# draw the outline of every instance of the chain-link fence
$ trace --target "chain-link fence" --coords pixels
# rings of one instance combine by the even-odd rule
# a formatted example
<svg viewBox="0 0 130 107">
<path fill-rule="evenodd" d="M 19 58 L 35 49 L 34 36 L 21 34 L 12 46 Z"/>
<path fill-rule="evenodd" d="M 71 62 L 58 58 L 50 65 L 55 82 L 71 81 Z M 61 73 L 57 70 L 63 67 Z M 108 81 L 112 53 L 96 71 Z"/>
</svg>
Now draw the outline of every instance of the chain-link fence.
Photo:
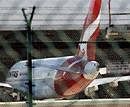
<svg viewBox="0 0 130 107">
<path fill-rule="evenodd" d="M 44 5 L 40 7 L 36 7 L 36 11 L 32 25 L 32 60 L 54 57 L 71 56 L 75 56 L 78 48 L 78 44 L 80 40 L 82 32 L 82 22 L 86 14 L 85 7 L 87 6 L 82 4 L 87 1 L 83 0 L 79 1 L 74 6 L 70 6 L 70 5 L 74 3 L 68 1 L 68 4 L 63 0 L 62 2 L 58 0 L 55 7 L 48 3 L 49 7 Z M 96 41 L 88 41 L 86 44 L 90 42 L 96 47 L 95 54 L 96 61 L 99 62 L 99 68 L 106 68 L 107 74 L 99 75 L 98 74 L 97 78 L 110 77 L 121 76 L 125 76 L 130 74 L 130 32 L 130 26 L 128 22 L 124 25 L 114 24 L 118 21 L 126 20 L 129 21 L 129 14 L 124 13 L 125 18 L 121 15 L 119 19 L 115 18 L 115 14 L 112 15 L 114 25 L 111 25 L 112 29 L 108 33 L 108 30 L 110 27 L 106 28 L 107 24 L 103 24 L 100 26 L 101 30 L 99 35 Z M 13 7 L 7 7 L 9 6 L 0 7 L 0 13 L 3 17 L 0 17 L 0 48 L 0 81 L 5 83 L 9 71 L 12 66 L 16 63 L 20 61 L 27 60 L 27 43 L 26 26 L 22 14 L 21 8 L 15 6 L 20 4 L 16 1 Z M 110 98 L 130 98 L 130 90 L 129 81 L 118 82 L 116 87 L 109 83 L 98 86 L 98 90 L 91 91 L 93 88 L 90 90 L 89 96 L 86 96 L 82 91 L 78 94 L 69 99 L 87 99 Z M 26 96 L 20 96 L 20 99 L 14 98 L 16 99 L 9 98 L 9 96 L 2 93 L 6 90 L 2 88 L 0 91 L 1 95 L 0 96 L 1 101 L 13 101 L 26 100 Z M 101 22 L 107 23 L 108 19 L 103 18 Z M 102 15 L 107 16 L 107 13 L 102 13 Z M 39 1 L 36 5 L 41 5 Z M 64 2 L 68 5 L 64 6 Z M 126 8 L 127 12 L 130 8 Z M 114 8 L 113 12 L 117 9 Z M 69 7 L 68 7 L 69 2 L 70 4 Z M 30 13 L 31 8 L 29 8 Z M 27 5 L 24 7 L 28 7 Z M 9 93 L 7 89 L 7 93 Z M 53 1 L 55 4 L 54 0 Z"/>
</svg>

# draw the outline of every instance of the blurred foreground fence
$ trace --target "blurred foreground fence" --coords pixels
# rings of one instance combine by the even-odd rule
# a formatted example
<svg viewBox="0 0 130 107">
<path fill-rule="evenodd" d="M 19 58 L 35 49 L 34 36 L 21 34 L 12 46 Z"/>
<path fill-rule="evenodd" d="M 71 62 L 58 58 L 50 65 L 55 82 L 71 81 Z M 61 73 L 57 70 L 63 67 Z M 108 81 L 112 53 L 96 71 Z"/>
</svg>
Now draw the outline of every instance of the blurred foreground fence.
<svg viewBox="0 0 130 107">
<path fill-rule="evenodd" d="M 107 70 L 116 74 L 121 72 L 126 73 L 124 72 L 130 73 L 130 40 L 129 36 L 130 28 L 129 26 L 120 26 L 119 25 L 118 30 L 114 31 L 115 32 L 110 34 L 112 35 L 107 41 L 105 37 L 106 33 L 105 30 L 102 30 L 100 35 L 96 42 L 97 43 L 93 42 L 95 45 L 96 43 L 96 59 L 100 64 L 101 67 L 107 67 Z M 33 49 L 32 50 L 32 58 L 35 59 L 52 57 L 69 56 L 75 55 L 79 39 L 80 41 L 81 30 L 47 30 L 45 31 L 33 31 L 32 40 Z M 1 31 L 0 34 L 0 80 L 1 82 L 5 80 L 9 70 L 12 65 L 21 60 L 26 60 L 27 58 L 27 51 L 26 53 L 27 47 L 26 32 L 24 31 Z M 109 84 L 106 84 L 99 87 L 98 98 L 130 98 L 130 81 L 125 81 L 127 82 L 120 82 L 118 87 L 117 88 L 113 88 L 109 87 Z M 113 34 L 119 34 L 119 35 L 114 36 L 117 37 L 122 40 L 116 40 L 113 38 Z"/>
<path fill-rule="evenodd" d="M 51 100 L 38 101 L 34 101 L 35 105 L 34 103 L 34 107 L 130 107 L 130 99 L 98 99 L 94 100 L 96 99 L 88 100 L 55 100 L 51 99 Z M 0 103 L 0 107 L 27 107 L 27 106 L 26 102 L 8 102 L 4 103 Z"/>
<path fill-rule="evenodd" d="M 67 31 L 63 31 L 59 30 L 59 31 L 50 30 L 48 31 L 33 31 L 32 40 L 33 49 L 32 50 L 32 58 L 35 59 L 51 57 L 65 56 L 69 55 L 73 55 L 75 54 L 76 46 L 75 42 L 78 41 L 79 41 L 80 35 L 80 31 L 72 30 Z M 21 60 L 26 60 L 27 58 L 27 44 L 26 31 L 0 31 L 0 81 L 4 81 L 11 66 L 17 62 Z"/>
</svg>

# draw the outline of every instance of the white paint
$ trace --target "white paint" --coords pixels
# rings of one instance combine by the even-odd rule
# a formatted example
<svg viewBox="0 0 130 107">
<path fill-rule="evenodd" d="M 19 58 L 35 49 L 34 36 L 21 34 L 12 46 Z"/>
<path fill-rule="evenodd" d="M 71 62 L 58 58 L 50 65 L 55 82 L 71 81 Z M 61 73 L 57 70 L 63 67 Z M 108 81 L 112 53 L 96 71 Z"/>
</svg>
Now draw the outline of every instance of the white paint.
<svg viewBox="0 0 130 107">
<path fill-rule="evenodd" d="M 83 37 L 82 41 L 84 41 L 88 42 L 88 41 L 91 37 L 98 27 L 100 22 L 100 16 L 101 16 L 99 11 L 99 14 L 96 20 L 87 27 L 83 35 Z M 80 46 L 80 50 L 82 53 L 83 49 L 87 55 L 87 44 L 85 43 L 83 44 L 79 44 Z"/>
</svg>

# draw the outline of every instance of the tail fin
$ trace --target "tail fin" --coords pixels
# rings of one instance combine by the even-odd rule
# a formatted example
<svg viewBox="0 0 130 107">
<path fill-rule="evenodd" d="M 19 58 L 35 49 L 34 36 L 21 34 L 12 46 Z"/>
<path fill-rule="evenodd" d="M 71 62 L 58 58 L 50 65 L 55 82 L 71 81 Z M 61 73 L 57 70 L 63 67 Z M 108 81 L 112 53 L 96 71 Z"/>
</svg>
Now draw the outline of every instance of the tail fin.
<svg viewBox="0 0 130 107">
<path fill-rule="evenodd" d="M 99 30 L 100 32 L 99 28 L 100 18 L 101 10 L 101 6 L 102 0 L 90 0 L 90 5 L 87 16 L 85 19 L 85 21 L 83 27 L 82 34 L 80 40 L 78 53 L 79 57 L 80 55 L 84 55 L 87 59 L 88 57 L 88 60 L 95 60 L 95 46 L 92 42 L 92 41 L 95 41 L 99 34 Z M 90 42 L 92 43 L 88 43 L 86 42 Z M 84 41 L 85 43 L 83 43 Z"/>
</svg>

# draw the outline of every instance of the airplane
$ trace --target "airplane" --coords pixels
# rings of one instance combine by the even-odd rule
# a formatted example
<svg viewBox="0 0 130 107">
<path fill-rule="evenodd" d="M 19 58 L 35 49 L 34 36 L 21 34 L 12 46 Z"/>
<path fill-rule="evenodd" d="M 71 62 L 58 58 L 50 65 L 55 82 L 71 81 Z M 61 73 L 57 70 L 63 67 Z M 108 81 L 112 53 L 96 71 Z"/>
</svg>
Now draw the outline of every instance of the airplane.
<svg viewBox="0 0 130 107">
<path fill-rule="evenodd" d="M 84 22 L 83 29 L 77 51 L 75 55 L 73 56 L 66 56 L 53 58 L 35 59 L 32 60 L 32 90 L 33 98 L 41 100 L 41 99 L 58 98 L 68 98 L 77 94 L 81 92 L 81 91 L 85 91 L 86 96 L 89 92 L 89 88 L 94 87 L 94 90 L 97 90 L 98 85 L 101 85 L 107 83 L 130 80 L 130 76 L 115 77 L 103 78 L 97 78 L 99 74 L 100 73 L 106 71 L 106 69 L 104 68 L 99 69 L 99 64 L 95 59 L 95 46 L 91 43 L 87 43 L 89 41 L 95 41 L 98 36 L 99 36 L 100 27 L 100 22 L 101 10 L 102 0 L 90 0 L 90 5 L 89 10 Z M 28 77 L 27 60 L 23 61 L 20 61 L 13 65 L 9 71 L 9 74 L 6 80 L 6 84 L 9 84 L 11 87 L 16 89 L 22 92 L 27 93 L 28 91 Z M 82 42 L 86 42 L 86 43 L 82 43 Z"/>
</svg>

